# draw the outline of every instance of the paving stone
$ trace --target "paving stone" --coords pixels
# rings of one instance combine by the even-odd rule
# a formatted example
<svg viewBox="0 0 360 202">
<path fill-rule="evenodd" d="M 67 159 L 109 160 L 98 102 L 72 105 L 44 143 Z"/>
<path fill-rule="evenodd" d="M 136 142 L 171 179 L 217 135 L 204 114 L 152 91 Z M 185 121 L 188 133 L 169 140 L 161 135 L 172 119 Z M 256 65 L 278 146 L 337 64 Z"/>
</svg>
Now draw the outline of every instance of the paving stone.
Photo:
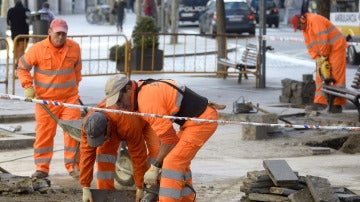
<svg viewBox="0 0 360 202">
<path fill-rule="evenodd" d="M 323 201 L 330 202 L 340 202 L 339 198 L 336 196 L 332 188 L 328 179 L 315 176 L 311 176 L 310 175 L 306 176 L 306 182 L 311 194 L 313 197 L 315 202 L 325 202 Z"/>
<path fill-rule="evenodd" d="M 285 160 L 264 160 L 263 163 L 264 168 L 265 168 L 273 182 L 276 186 L 293 186 L 298 184 L 298 178 L 294 172 L 292 170 Z"/>
</svg>

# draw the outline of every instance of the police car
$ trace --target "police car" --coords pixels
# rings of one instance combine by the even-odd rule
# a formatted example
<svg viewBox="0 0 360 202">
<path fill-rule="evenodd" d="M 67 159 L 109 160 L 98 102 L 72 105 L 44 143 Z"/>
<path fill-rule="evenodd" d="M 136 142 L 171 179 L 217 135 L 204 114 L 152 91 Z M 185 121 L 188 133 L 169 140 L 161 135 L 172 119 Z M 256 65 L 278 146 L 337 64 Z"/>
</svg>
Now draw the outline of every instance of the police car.
<svg viewBox="0 0 360 202">
<path fill-rule="evenodd" d="M 179 21 L 182 22 L 194 22 L 198 21 L 200 15 L 205 11 L 206 5 L 209 0 L 180 0 L 179 3 Z M 171 21 L 171 10 L 172 2 L 175 0 L 167 0 L 166 4 L 167 12 L 169 16 L 169 21 Z"/>
</svg>

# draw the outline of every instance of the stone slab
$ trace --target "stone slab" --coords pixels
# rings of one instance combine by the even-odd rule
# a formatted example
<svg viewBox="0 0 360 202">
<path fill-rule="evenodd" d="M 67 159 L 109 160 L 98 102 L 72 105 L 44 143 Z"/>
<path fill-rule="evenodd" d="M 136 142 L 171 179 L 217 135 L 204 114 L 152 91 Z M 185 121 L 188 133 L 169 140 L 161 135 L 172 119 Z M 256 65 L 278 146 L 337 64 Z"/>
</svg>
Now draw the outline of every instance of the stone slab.
<svg viewBox="0 0 360 202">
<path fill-rule="evenodd" d="M 332 202 L 340 202 L 339 198 L 336 196 L 332 188 L 328 179 L 315 176 L 307 175 L 306 178 L 306 182 L 311 194 L 312 195 L 315 202 L 321 202 L 325 201 Z"/>
<path fill-rule="evenodd" d="M 297 176 L 290 167 L 285 160 L 264 160 L 263 163 L 264 168 L 265 168 L 273 182 L 276 186 L 293 186 L 298 184 L 298 178 Z"/>
</svg>

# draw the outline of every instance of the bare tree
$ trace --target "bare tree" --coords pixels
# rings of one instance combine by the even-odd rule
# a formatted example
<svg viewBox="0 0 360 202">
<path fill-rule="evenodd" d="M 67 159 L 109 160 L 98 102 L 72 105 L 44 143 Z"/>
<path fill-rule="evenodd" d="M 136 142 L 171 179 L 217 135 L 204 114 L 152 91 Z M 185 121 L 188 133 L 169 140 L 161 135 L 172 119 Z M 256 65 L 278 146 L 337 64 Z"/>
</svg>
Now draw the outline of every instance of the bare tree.
<svg viewBox="0 0 360 202">
<path fill-rule="evenodd" d="M 330 17 L 330 3 L 332 3 L 328 0 L 317 0 L 317 12 L 318 14 L 323 16 L 327 18 L 328 20 Z"/>
<path fill-rule="evenodd" d="M 177 0 L 172 0 L 171 11 L 171 32 L 173 35 L 171 37 L 170 44 L 177 44 L 178 40 L 177 36 L 176 34 L 178 33 L 178 29 L 179 13 L 179 1 Z"/>
<path fill-rule="evenodd" d="M 225 34 L 225 17 L 224 0 L 218 0 L 216 1 L 217 25 L 217 31 L 216 29 L 217 35 L 217 42 L 218 50 L 217 52 L 218 58 L 225 58 L 227 57 L 226 52 L 227 46 Z M 226 66 L 218 64 L 217 69 L 219 71 L 224 71 L 226 70 Z"/>
</svg>

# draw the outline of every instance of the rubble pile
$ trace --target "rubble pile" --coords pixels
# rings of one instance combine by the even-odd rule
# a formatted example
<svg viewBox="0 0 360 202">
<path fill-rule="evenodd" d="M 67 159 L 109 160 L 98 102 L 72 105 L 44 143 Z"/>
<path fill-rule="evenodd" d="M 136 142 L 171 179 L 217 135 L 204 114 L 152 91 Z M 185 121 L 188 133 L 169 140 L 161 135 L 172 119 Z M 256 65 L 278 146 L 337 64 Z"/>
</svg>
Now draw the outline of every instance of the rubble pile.
<svg viewBox="0 0 360 202">
<path fill-rule="evenodd" d="M 360 196 L 344 187 L 332 187 L 328 179 L 320 177 L 308 175 L 306 176 L 301 176 L 296 172 L 291 169 L 285 160 L 265 160 L 263 163 L 265 170 L 248 172 L 246 177 L 243 181 L 243 185 L 240 187 L 240 191 L 246 194 L 239 200 L 242 202 L 262 201 L 281 202 L 318 202 L 322 201 L 341 202 L 360 202 Z"/>
<path fill-rule="evenodd" d="M 30 178 L 30 177 L 13 175 L 8 173 L 1 173 L 0 176 L 0 194 L 2 195 L 23 194 L 31 194 L 37 192 L 42 193 L 40 194 L 51 193 L 55 190 L 51 190 L 50 181 L 47 179 L 38 179 L 34 178 L 34 179 Z"/>
</svg>

